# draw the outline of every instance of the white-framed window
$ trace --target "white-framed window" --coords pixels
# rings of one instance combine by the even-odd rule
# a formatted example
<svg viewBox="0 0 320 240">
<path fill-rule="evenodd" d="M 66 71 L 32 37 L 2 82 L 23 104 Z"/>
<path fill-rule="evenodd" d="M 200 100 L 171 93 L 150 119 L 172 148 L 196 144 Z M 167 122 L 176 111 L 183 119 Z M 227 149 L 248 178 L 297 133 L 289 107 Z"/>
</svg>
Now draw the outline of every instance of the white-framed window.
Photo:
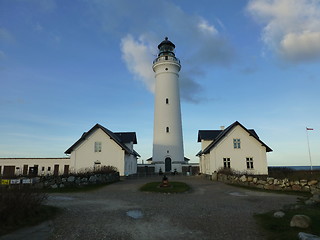
<svg viewBox="0 0 320 240">
<path fill-rule="evenodd" d="M 230 168 L 231 166 L 230 162 L 230 158 L 223 158 L 223 162 L 224 168 Z"/>
<path fill-rule="evenodd" d="M 102 148 L 102 143 L 100 142 L 95 142 L 94 147 L 94 152 L 101 152 Z"/>
<path fill-rule="evenodd" d="M 241 144 L 240 143 L 240 139 L 236 138 L 235 139 L 234 137 L 233 142 L 234 149 L 240 149 Z"/>
<path fill-rule="evenodd" d="M 247 169 L 253 169 L 254 168 L 253 163 L 253 158 L 251 157 L 247 157 L 246 160 Z"/>
</svg>

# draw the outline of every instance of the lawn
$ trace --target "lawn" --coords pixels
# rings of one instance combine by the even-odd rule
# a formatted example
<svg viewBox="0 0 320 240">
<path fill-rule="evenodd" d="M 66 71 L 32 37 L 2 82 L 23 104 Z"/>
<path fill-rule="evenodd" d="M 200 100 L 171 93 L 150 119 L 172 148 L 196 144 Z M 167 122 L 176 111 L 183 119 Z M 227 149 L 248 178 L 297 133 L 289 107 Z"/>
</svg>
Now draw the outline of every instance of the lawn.
<svg viewBox="0 0 320 240">
<path fill-rule="evenodd" d="M 160 187 L 161 182 L 151 182 L 144 185 L 140 188 L 140 191 L 152 192 L 165 193 L 182 193 L 190 190 L 191 189 L 190 186 L 185 183 L 181 182 L 169 182 L 170 186 L 171 187 Z"/>
</svg>

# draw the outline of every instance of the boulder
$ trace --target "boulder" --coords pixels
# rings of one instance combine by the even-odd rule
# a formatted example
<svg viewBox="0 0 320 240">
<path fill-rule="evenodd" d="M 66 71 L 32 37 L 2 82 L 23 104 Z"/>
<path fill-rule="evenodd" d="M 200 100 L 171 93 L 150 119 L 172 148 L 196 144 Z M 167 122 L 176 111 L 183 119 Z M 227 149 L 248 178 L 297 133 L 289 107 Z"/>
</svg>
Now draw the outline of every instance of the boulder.
<svg viewBox="0 0 320 240">
<path fill-rule="evenodd" d="M 315 185 L 319 182 L 316 180 L 310 180 L 309 182 L 308 180 L 308 185 L 311 186 L 311 185 Z"/>
<path fill-rule="evenodd" d="M 300 180 L 300 185 L 303 186 L 307 185 L 308 181 L 306 180 Z"/>
<path fill-rule="evenodd" d="M 69 176 L 67 180 L 69 182 L 74 182 L 75 181 L 75 177 L 73 176 Z"/>
<path fill-rule="evenodd" d="M 90 175 L 89 182 L 93 183 L 97 181 L 97 179 L 95 175 L 92 175 L 91 177 Z"/>
<path fill-rule="evenodd" d="M 291 220 L 290 223 L 290 227 L 307 228 L 311 225 L 311 220 L 308 216 L 304 215 L 294 215 Z"/>
<path fill-rule="evenodd" d="M 252 176 L 248 176 L 247 180 L 248 182 L 252 182 L 253 181 L 253 177 Z"/>
<path fill-rule="evenodd" d="M 316 203 L 311 199 L 309 199 L 305 201 L 305 204 L 308 205 L 313 205 Z"/>
<path fill-rule="evenodd" d="M 276 212 L 272 215 L 276 218 L 281 218 L 285 216 L 285 213 L 281 211 L 278 211 Z"/>
<path fill-rule="evenodd" d="M 310 191 L 310 187 L 306 185 L 302 187 L 302 190 L 305 191 Z"/>
<path fill-rule="evenodd" d="M 54 189 L 58 188 L 58 185 L 56 184 L 54 184 L 50 186 L 52 187 L 50 188 Z"/>
<path fill-rule="evenodd" d="M 292 185 L 292 190 L 297 191 L 301 191 L 302 187 L 300 185 L 294 184 L 296 185 Z"/>
<path fill-rule="evenodd" d="M 247 181 L 247 177 L 244 175 L 243 175 L 238 179 L 242 182 L 243 182 Z"/>
<path fill-rule="evenodd" d="M 319 203 L 320 203 L 320 194 L 314 194 L 312 198 L 311 198 L 314 202 Z"/>
<path fill-rule="evenodd" d="M 254 177 L 256 178 L 253 178 L 252 182 L 253 180 L 253 183 L 257 183 L 258 179 L 259 178 Z"/>
<path fill-rule="evenodd" d="M 301 232 L 299 232 L 298 236 L 299 240 L 320 240 L 320 237 L 312 234 Z"/>
</svg>

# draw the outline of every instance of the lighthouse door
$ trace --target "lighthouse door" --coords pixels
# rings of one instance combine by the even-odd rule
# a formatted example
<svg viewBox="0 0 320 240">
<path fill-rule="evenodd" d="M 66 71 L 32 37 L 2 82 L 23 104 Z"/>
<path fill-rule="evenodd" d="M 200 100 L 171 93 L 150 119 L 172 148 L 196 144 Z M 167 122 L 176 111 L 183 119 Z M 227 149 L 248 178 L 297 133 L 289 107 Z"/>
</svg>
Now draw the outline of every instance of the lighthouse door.
<svg viewBox="0 0 320 240">
<path fill-rule="evenodd" d="M 169 157 L 165 158 L 165 172 L 170 172 L 172 168 L 171 165 L 171 159 L 172 158 Z"/>
</svg>

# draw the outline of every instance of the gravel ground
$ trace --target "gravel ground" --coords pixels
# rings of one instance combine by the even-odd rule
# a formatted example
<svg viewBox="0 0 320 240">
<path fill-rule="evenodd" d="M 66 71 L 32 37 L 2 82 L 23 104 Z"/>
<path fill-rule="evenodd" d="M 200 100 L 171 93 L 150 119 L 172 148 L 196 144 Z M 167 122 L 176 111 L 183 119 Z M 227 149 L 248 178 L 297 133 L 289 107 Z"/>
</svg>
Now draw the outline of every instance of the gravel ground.
<svg viewBox="0 0 320 240">
<path fill-rule="evenodd" d="M 169 181 L 182 181 L 192 186 L 192 192 L 180 194 L 168 194 L 140 192 L 138 188 L 145 183 L 160 180 L 160 177 L 154 178 L 134 179 L 122 181 L 91 192 L 63 194 L 51 194 L 47 203 L 63 208 L 64 212 L 52 221 L 53 231 L 48 239 L 132 239 L 136 240 L 147 239 L 255 239 L 265 239 L 264 233 L 256 226 L 252 214 L 280 209 L 283 205 L 296 202 L 297 196 L 250 191 L 197 177 L 176 177 L 169 177 Z"/>
<path fill-rule="evenodd" d="M 192 191 L 180 194 L 167 194 L 139 192 L 139 187 L 148 182 L 161 180 L 160 177 L 127 180 L 112 184 L 92 192 L 57 194 L 49 194 L 48 204 L 63 208 L 63 213 L 51 221 L 46 222 L 34 227 L 22 229 L 16 232 L 0 238 L 0 240 L 45 239 L 53 240 L 58 239 L 118 239 L 134 240 L 155 239 L 211 239 L 220 240 L 237 239 L 246 240 L 265 239 L 264 232 L 258 228 L 253 218 L 253 213 L 262 213 L 267 211 L 280 209 L 283 205 L 297 202 L 297 196 L 252 191 L 223 184 L 219 182 L 214 182 L 198 177 L 185 177 L 176 176 L 169 177 L 169 181 L 184 181 L 192 187 Z"/>
</svg>

